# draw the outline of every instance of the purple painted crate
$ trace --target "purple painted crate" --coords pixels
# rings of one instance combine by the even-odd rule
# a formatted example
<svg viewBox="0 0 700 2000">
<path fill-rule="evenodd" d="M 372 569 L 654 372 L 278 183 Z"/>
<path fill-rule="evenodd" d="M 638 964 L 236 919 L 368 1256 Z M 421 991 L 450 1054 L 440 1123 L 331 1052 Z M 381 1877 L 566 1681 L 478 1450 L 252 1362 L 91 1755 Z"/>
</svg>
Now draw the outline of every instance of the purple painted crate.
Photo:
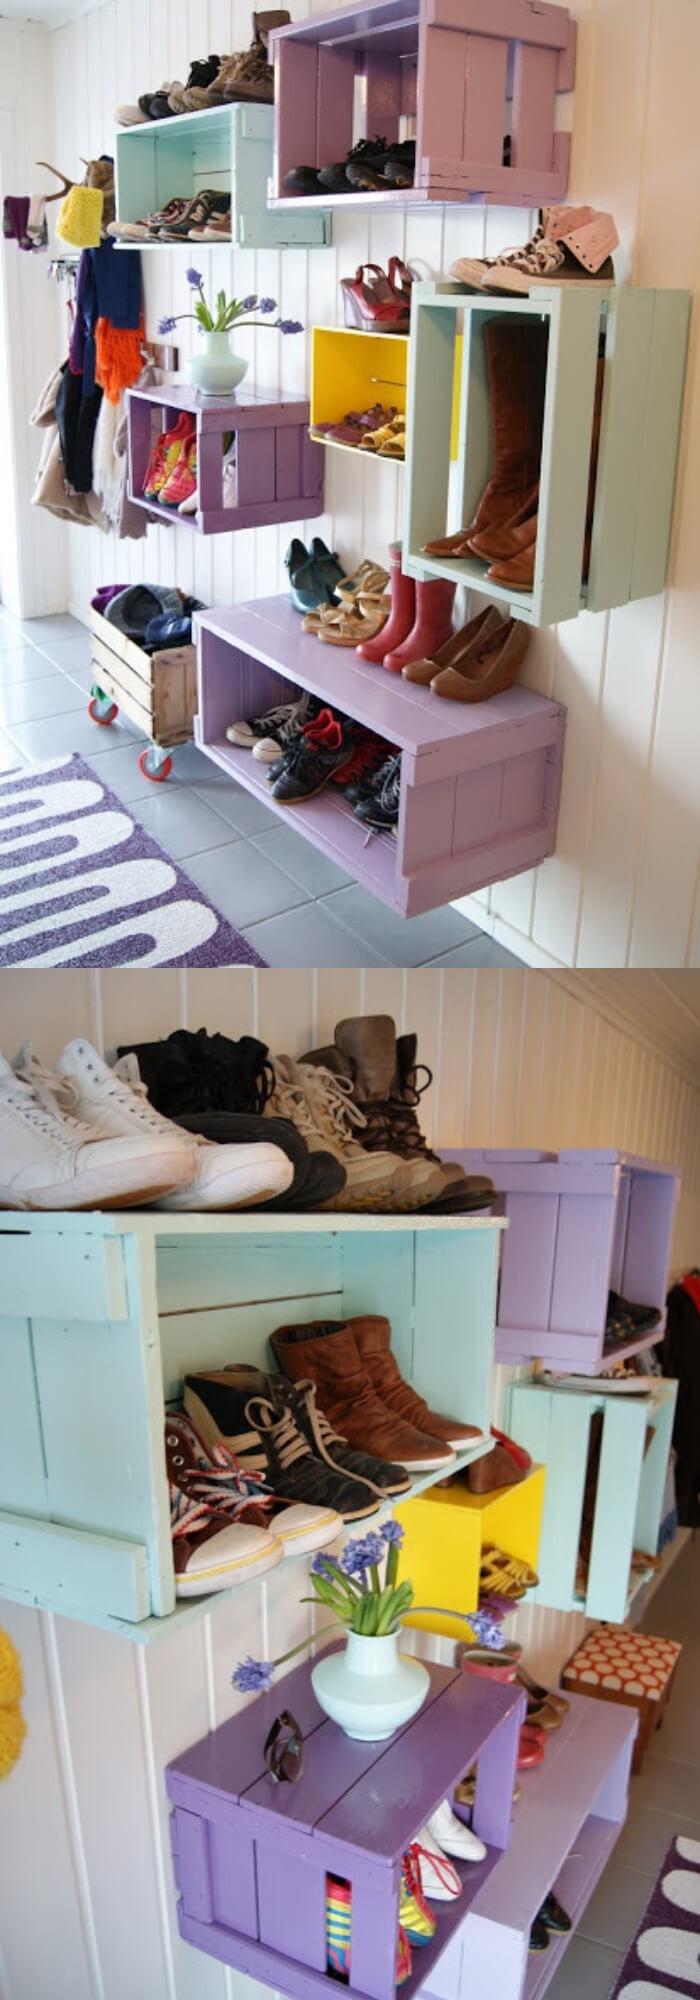
<svg viewBox="0 0 700 2000">
<path fill-rule="evenodd" d="M 353 651 L 328 647 L 303 631 L 299 615 L 285 596 L 198 615 L 195 624 L 198 646 L 199 697 L 195 736 L 205 753 L 387 903 L 409 917 L 533 866 L 554 850 L 566 710 L 521 685 L 480 705 L 439 702 L 429 691 L 361 660 Z M 397 837 L 379 834 L 371 838 L 334 785 L 300 808 L 286 809 L 271 797 L 264 767 L 226 741 L 226 724 L 289 698 L 290 684 L 307 689 L 377 733 L 402 752 L 401 799 Z"/>
<path fill-rule="evenodd" d="M 663 1330 L 673 1225 L 680 1180 L 675 1167 L 611 1149 L 562 1151 L 558 1155 L 525 1150 L 461 1150 L 446 1152 L 469 1172 L 488 1173 L 499 1191 L 493 1212 L 507 1216 L 509 1226 L 503 1243 L 495 1350 L 497 1360 L 508 1363 L 540 1356 L 550 1369 L 594 1374 L 610 1356 L 603 1353 L 608 1293 L 611 1288 L 633 1301 L 658 1306 L 663 1316 L 657 1328 L 628 1345 L 615 1344 L 614 1359 L 658 1342 Z"/>
<path fill-rule="evenodd" d="M 567 8 L 534 0 L 417 0 L 365 0 L 326 16 L 315 16 L 274 32 L 270 41 L 275 67 L 275 200 L 285 200 L 284 175 L 300 162 L 319 165 L 343 156 L 357 138 L 378 132 L 397 140 L 403 116 L 416 120 L 416 174 L 413 188 L 373 194 L 303 197 L 304 205 L 395 204 L 475 200 L 531 207 L 563 199 L 567 186 L 570 135 L 555 129 L 557 93 L 573 89 L 576 30 Z M 358 81 L 363 109 L 361 132 L 354 125 Z M 510 134 L 510 161 L 503 165 L 505 134 Z"/>
<path fill-rule="evenodd" d="M 299 2000 L 338 1991 L 326 1970 L 326 1876 L 330 1873 L 350 1882 L 352 1894 L 351 1981 L 347 1993 L 373 2000 L 394 2000 L 401 1855 L 433 1811 L 474 1761 L 486 1775 L 475 1808 L 475 1826 L 490 1848 L 484 1863 L 462 1866 L 463 1894 L 453 1903 L 438 1906 L 437 1936 L 416 1955 L 409 1993 L 428 1978 L 510 1840 L 514 1775 L 525 1700 L 517 1686 L 494 1686 L 451 1669 L 431 1666 L 429 1698 L 417 1717 L 386 1743 L 354 1743 L 324 1716 L 313 1695 L 308 1664 L 168 1765 L 166 1787 L 174 1808 L 172 1840 L 181 1935 L 208 1953 Z M 295 1786 L 277 1786 L 264 1768 L 262 1747 L 269 1726 L 283 1705 L 291 1708 L 304 1734 L 304 1771 Z"/>
<path fill-rule="evenodd" d="M 186 385 L 164 385 L 159 388 L 127 391 L 129 498 L 155 518 L 162 518 L 205 535 L 274 523 L 304 521 L 323 511 L 323 448 L 309 438 L 309 401 L 264 390 L 241 387 L 231 399 L 205 397 Z M 151 451 L 160 431 L 171 426 L 184 410 L 196 416 L 199 509 L 195 515 L 185 515 L 143 498 L 144 479 Z M 236 503 L 232 508 L 222 505 L 223 434 L 235 432 Z"/>
</svg>

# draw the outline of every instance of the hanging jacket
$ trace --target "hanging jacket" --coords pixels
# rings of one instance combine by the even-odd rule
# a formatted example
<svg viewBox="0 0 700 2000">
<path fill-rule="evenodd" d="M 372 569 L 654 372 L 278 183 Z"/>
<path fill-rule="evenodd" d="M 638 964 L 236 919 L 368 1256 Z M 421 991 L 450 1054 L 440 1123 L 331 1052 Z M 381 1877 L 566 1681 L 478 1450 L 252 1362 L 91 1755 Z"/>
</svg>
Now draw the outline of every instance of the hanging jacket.
<svg viewBox="0 0 700 2000">
<path fill-rule="evenodd" d="M 662 1352 L 662 1369 L 665 1376 L 677 1378 L 679 1384 L 673 1435 L 673 1445 L 677 1455 L 675 1472 L 676 1492 L 679 1526 L 695 1528 L 700 1526 L 700 1291 L 696 1280 L 691 1277 L 673 1286 L 667 1298 L 667 1320 Z"/>
</svg>

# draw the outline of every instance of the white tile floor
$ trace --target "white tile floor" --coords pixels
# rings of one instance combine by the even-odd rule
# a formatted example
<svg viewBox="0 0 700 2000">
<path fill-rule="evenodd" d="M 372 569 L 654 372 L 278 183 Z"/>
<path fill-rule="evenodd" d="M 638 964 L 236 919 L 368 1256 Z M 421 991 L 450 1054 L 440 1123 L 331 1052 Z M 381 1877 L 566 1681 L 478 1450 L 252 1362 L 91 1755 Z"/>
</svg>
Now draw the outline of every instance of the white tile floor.
<svg viewBox="0 0 700 2000">
<path fill-rule="evenodd" d="M 76 751 L 85 757 L 173 859 L 177 860 L 220 912 L 249 939 L 270 966 L 496 966 L 520 963 L 449 906 L 407 922 L 394 914 L 252 796 L 236 786 L 191 743 L 173 751 L 173 772 L 164 785 L 156 786 L 140 772 L 137 759 L 145 740 L 120 719 L 102 730 L 87 715 L 86 705 L 92 680 L 87 629 L 68 615 L 18 622 L 0 607 L 0 771 Z"/>
<path fill-rule="evenodd" d="M 641 1629 L 680 1640 L 684 1647 L 662 1729 L 653 1735 L 641 1773 L 632 1779 L 627 1820 L 611 1860 L 585 1912 L 560 1967 L 547 1991 L 549 2000 L 609 2000 L 626 1953 L 638 1927 L 671 1839 L 680 1833 L 700 1841 L 700 1536 L 696 1536 L 684 1551 L 643 1617 Z"/>
</svg>

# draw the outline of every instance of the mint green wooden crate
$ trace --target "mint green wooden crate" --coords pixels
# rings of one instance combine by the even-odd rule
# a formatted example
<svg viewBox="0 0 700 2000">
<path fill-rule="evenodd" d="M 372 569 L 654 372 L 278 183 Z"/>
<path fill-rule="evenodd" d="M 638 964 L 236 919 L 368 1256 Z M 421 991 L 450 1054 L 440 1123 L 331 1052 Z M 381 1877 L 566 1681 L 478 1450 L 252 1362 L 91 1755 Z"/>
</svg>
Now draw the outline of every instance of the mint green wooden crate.
<svg viewBox="0 0 700 2000">
<path fill-rule="evenodd" d="M 226 1598 L 175 1600 L 163 1434 L 164 1402 L 179 1396 L 186 1371 L 242 1360 L 270 1368 L 269 1335 L 280 1323 L 384 1311 L 391 1321 L 393 1346 L 402 1371 L 435 1404 L 480 1427 L 484 1439 L 469 1455 L 488 1449 L 491 1375 L 501 1220 L 488 1217 L 448 1219 L 300 1216 L 167 1217 L 158 1213 L 33 1216 L 0 1213 L 0 1348 L 3 1358 L 3 1395 L 0 1404 L 0 1595 L 98 1624 L 145 1642 L 211 1609 Z"/>
<path fill-rule="evenodd" d="M 414 577 L 444 576 L 499 601 L 517 617 L 538 627 L 576 616 L 580 609 L 603 610 L 661 590 L 666 577 L 684 383 L 690 300 L 689 293 L 591 285 L 534 288 L 527 297 L 501 298 L 445 283 L 414 286 L 408 384 L 407 461 L 404 495 L 404 566 Z M 486 321 L 504 316 L 547 319 L 549 332 L 535 573 L 530 593 L 486 581 L 487 564 L 474 559 L 432 559 L 421 554 L 423 544 L 466 525 L 473 517 L 493 466 L 493 434 L 483 335 Z M 601 338 L 604 344 L 605 377 L 588 583 L 581 580 L 597 358 Z M 464 320 L 458 461 L 451 481 L 449 451 L 454 343 Z"/>
<path fill-rule="evenodd" d="M 191 197 L 206 187 L 232 191 L 232 244 L 240 248 L 320 247 L 331 242 L 330 211 L 270 213 L 267 208 L 268 185 L 272 171 L 273 139 L 273 106 L 236 103 L 123 129 L 116 134 L 116 208 L 119 221 L 138 222 L 176 196 Z M 150 248 L 149 241 L 117 245 L 121 248 Z M 174 247 L 152 241 L 161 250 Z"/>
<path fill-rule="evenodd" d="M 529 1383 L 512 1383 L 508 1393 L 508 1429 L 539 1463 L 546 1464 L 546 1487 L 538 1561 L 539 1585 L 527 1599 L 559 1610 L 584 1610 L 588 1617 L 611 1621 L 624 1621 L 630 1598 L 630 1563 L 634 1548 L 656 1554 L 677 1390 L 676 1382 L 656 1380 L 650 1397 L 596 1393 L 593 1381 L 590 1392 L 550 1389 Z M 585 1599 L 576 1594 L 575 1580 L 591 1416 L 603 1411 L 603 1430 L 591 1552 Z M 645 1451 L 647 1427 L 655 1434 Z"/>
</svg>

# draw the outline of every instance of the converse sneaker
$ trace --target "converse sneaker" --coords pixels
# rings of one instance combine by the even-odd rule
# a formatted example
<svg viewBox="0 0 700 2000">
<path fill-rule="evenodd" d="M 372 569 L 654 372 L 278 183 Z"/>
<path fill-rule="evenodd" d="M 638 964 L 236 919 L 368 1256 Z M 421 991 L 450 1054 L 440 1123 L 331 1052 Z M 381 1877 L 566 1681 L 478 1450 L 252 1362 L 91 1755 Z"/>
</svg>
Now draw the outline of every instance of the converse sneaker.
<svg viewBox="0 0 700 2000">
<path fill-rule="evenodd" d="M 203 1595 L 248 1582 L 272 1569 L 282 1560 L 282 1546 L 274 1536 L 260 1528 L 230 1523 L 213 1513 L 205 1503 L 188 1498 L 179 1487 L 170 1482 L 171 1529 L 176 1595 L 180 1597 Z"/>
<path fill-rule="evenodd" d="M 263 1473 L 273 1493 L 280 1498 L 333 1509 L 347 1521 L 363 1518 L 378 1511 L 379 1501 L 376 1490 L 367 1483 L 332 1468 L 327 1461 L 316 1458 L 295 1419 L 292 1402 L 284 1378 L 267 1377 L 259 1370 L 239 1363 L 225 1370 L 187 1375 L 185 1383 L 184 1406 L 206 1444 L 223 1443 L 236 1458 L 243 1470 Z"/>
<path fill-rule="evenodd" d="M 86 1040 L 77 1039 L 65 1047 L 54 1072 L 43 1069 L 26 1044 L 17 1061 L 17 1069 L 30 1082 L 38 1080 L 60 1109 L 77 1114 L 94 1133 L 96 1128 L 101 1137 L 151 1136 L 152 1144 L 171 1142 L 181 1160 L 187 1160 L 187 1181 L 157 1203 L 176 1212 L 240 1208 L 267 1199 L 290 1186 L 293 1175 L 289 1160 L 274 1145 L 222 1147 L 182 1130 L 152 1108 L 140 1079 L 136 1056 L 125 1056 L 111 1069 Z"/>
<path fill-rule="evenodd" d="M 560 206 L 541 209 L 539 225 L 530 240 L 523 246 L 505 250 L 491 259 L 457 259 L 451 266 L 451 275 L 474 289 L 526 294 L 536 285 L 596 283 L 613 284 L 615 275 L 610 252 L 620 243 L 612 216 L 587 207 L 576 208 Z"/>
<path fill-rule="evenodd" d="M 461 1878 L 454 1866 L 426 1826 L 420 1831 L 408 1849 L 423 1896 L 433 1901 L 453 1901 L 461 1894 L 462 1888 Z"/>
<path fill-rule="evenodd" d="M 485 1845 L 467 1825 L 455 1815 L 448 1799 L 444 1799 L 427 1821 L 419 1839 L 424 1842 L 426 1835 L 443 1853 L 462 1861 L 478 1862 L 486 1858 L 487 1850 Z"/>
<path fill-rule="evenodd" d="M 343 1471 L 374 1486 L 382 1498 L 396 1497 L 411 1490 L 411 1481 L 405 1468 L 400 1464 L 383 1460 L 369 1452 L 353 1448 L 333 1427 L 318 1405 L 315 1382 L 308 1377 L 288 1386 L 289 1400 L 296 1420 L 314 1453 L 337 1470 Z"/>
<path fill-rule="evenodd" d="M 412 1847 L 402 1855 L 399 1909 L 399 1920 L 411 1947 L 427 1945 L 434 1936 L 437 1928 L 436 1919 L 428 1907 L 423 1895 Z"/>
<path fill-rule="evenodd" d="M 175 1129 L 157 1135 L 140 1132 L 114 1138 L 64 1113 L 40 1080 L 15 1073 L 0 1055 L 0 1203 L 4 1208 L 27 1210 L 75 1210 L 130 1207 L 149 1202 L 184 1182 L 190 1173 L 188 1149 Z"/>
<path fill-rule="evenodd" d="M 399 752 L 385 761 L 367 787 L 365 794 L 356 801 L 354 808 L 355 817 L 373 831 L 386 831 L 395 835 L 397 830 L 400 806 L 401 774 L 401 753 Z"/>
<path fill-rule="evenodd" d="M 317 716 L 320 706 L 318 700 L 305 692 L 300 692 L 293 700 L 270 707 L 259 716 L 235 721 L 226 728 L 226 738 L 237 747 L 250 749 L 259 760 L 271 764 L 279 758 L 293 737 L 301 733 L 303 725 Z"/>
<path fill-rule="evenodd" d="M 259 1527 L 277 1538 L 284 1557 L 317 1552 L 330 1544 L 342 1533 L 343 1521 L 332 1508 L 289 1503 L 270 1491 L 263 1474 L 242 1467 L 224 1444 L 214 1443 L 208 1446 L 200 1436 L 191 1418 L 181 1411 L 167 1411 L 165 1428 L 167 1465 L 170 1478 L 190 1500 L 203 1503 L 217 1515 L 234 1523 Z"/>
<path fill-rule="evenodd" d="M 287 805 L 303 803 L 319 794 L 338 771 L 350 762 L 354 749 L 352 725 L 345 717 L 337 718 L 330 709 L 323 708 L 317 719 L 304 727 L 300 736 L 296 736 L 286 754 L 282 771 L 274 778 L 274 765 L 269 774 L 273 779 L 272 797 Z"/>
</svg>

